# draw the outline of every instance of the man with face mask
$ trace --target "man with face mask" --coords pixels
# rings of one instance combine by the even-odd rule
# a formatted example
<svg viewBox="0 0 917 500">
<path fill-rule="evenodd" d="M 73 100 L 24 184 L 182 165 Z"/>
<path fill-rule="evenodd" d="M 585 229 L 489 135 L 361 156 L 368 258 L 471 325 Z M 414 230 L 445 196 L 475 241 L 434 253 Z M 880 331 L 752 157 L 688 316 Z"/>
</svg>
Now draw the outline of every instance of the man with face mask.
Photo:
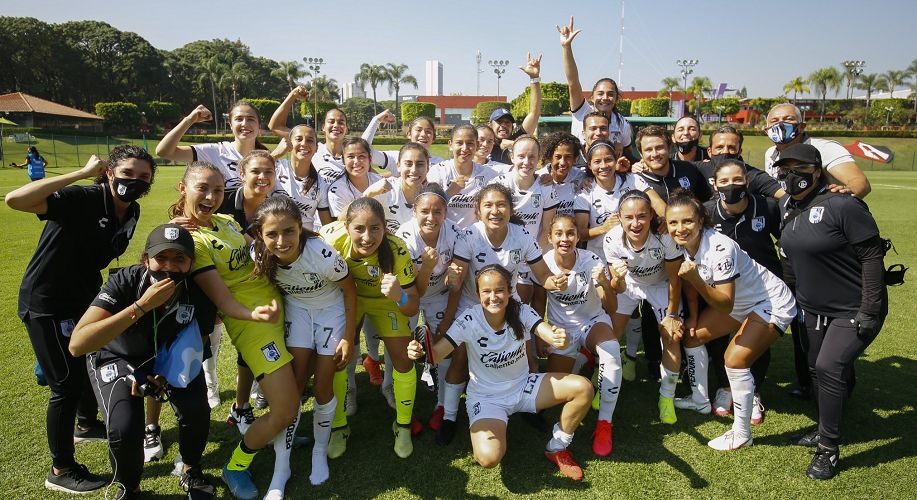
<svg viewBox="0 0 917 500">
<path fill-rule="evenodd" d="M 672 136 L 674 143 L 671 158 L 675 160 L 679 160 L 697 162 L 701 162 L 709 159 L 708 149 L 699 145 L 700 134 L 700 127 L 695 117 L 687 114 L 677 121 Z"/>
<path fill-rule="evenodd" d="M 805 132 L 806 125 L 803 121 L 801 111 L 792 103 L 782 103 L 774 106 L 768 113 L 764 127 L 764 131 L 775 145 L 769 148 L 765 153 L 765 171 L 773 177 L 777 176 L 775 164 L 781 157 L 781 153 L 793 144 L 809 144 L 817 148 L 821 156 L 828 183 L 844 185 L 856 196 L 862 199 L 869 194 L 871 189 L 869 181 L 854 161 L 853 157 L 842 145 L 835 141 L 809 137 Z"/>
<path fill-rule="evenodd" d="M 714 173 L 717 167 L 725 161 L 732 160 L 741 162 L 744 167 L 747 183 L 747 188 L 750 193 L 778 199 L 785 194 L 776 180 L 761 170 L 745 163 L 742 157 L 743 134 L 731 126 L 722 126 L 712 132 L 710 136 L 710 145 L 707 149 L 709 160 L 692 163 L 704 174 L 712 188 L 714 184 Z"/>
<path fill-rule="evenodd" d="M 71 493 L 83 493 L 103 487 L 107 482 L 89 471 L 74 459 L 74 438 L 86 433 L 90 426 L 99 426 L 97 422 L 79 422 L 74 432 L 74 422 L 82 396 L 92 398 L 84 356 L 71 356 L 67 348 L 76 322 L 94 299 L 102 283 L 100 271 L 126 250 L 140 215 L 138 199 L 149 191 L 155 172 L 155 160 L 146 150 L 135 146 L 123 145 L 112 149 L 107 162 L 93 155 L 81 170 L 32 182 L 7 194 L 4 201 L 13 209 L 36 214 L 40 220 L 47 221 L 34 254 L 25 271 L 19 293 L 18 315 L 24 324 L 51 391 L 46 420 L 48 441 L 52 462 L 45 484 L 49 489 Z M 87 186 L 70 185 L 80 180 L 96 178 L 95 184 Z"/>
</svg>

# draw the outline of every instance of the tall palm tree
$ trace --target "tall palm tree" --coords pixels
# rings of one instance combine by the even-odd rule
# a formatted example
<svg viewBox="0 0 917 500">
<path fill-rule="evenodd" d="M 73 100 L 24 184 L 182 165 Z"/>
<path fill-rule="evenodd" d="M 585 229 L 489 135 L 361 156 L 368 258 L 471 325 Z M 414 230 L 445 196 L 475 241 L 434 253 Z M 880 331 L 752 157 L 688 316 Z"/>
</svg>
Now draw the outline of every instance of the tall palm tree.
<svg viewBox="0 0 917 500">
<path fill-rule="evenodd" d="M 820 121 L 823 121 L 825 112 L 826 98 L 828 91 L 833 90 L 836 94 L 839 90 L 841 86 L 842 80 L 841 76 L 837 69 L 833 67 L 825 67 L 817 70 L 810 74 L 808 80 L 814 87 L 815 93 L 821 96 L 821 102 Z"/>
<path fill-rule="evenodd" d="M 889 98 L 893 97 L 895 89 L 903 83 L 907 75 L 905 71 L 890 70 L 881 75 L 882 80 L 884 83 L 884 89 L 889 92 Z"/>
<path fill-rule="evenodd" d="M 917 59 L 914 59 L 910 65 L 905 71 L 911 78 L 909 85 L 912 91 L 911 97 L 914 101 L 915 121 L 917 123 Z"/>
<path fill-rule="evenodd" d="M 795 105 L 798 93 L 805 93 L 810 92 L 810 88 L 807 85 L 808 81 L 801 76 L 798 76 L 789 82 L 788 82 L 783 86 L 783 90 L 785 94 L 793 93 L 793 98 L 792 100 Z"/>
<path fill-rule="evenodd" d="M 376 91 L 378 86 L 382 83 L 387 82 L 389 78 L 388 72 L 384 66 L 365 63 L 360 65 L 360 71 L 354 77 L 355 83 L 363 88 L 367 83 L 371 87 L 373 96 L 373 113 L 377 115 L 377 95 Z"/>
<path fill-rule="evenodd" d="M 312 77 L 311 73 L 305 70 L 300 62 L 294 61 L 280 61 L 275 69 L 271 73 L 272 76 L 283 79 L 287 84 L 291 92 L 300 83 L 299 80 L 305 77 Z M 292 111 L 292 118 L 295 118 L 295 105 Z"/>
<path fill-rule="evenodd" d="M 401 85 L 410 85 L 417 89 L 419 84 L 413 75 L 406 74 L 409 66 L 402 64 L 388 63 L 385 68 L 388 74 L 387 78 L 389 94 L 394 91 L 395 99 L 395 108 L 394 112 L 396 117 L 396 127 L 400 116 L 400 109 L 399 94 Z"/>
<path fill-rule="evenodd" d="M 663 78 L 661 82 L 662 86 L 657 94 L 658 97 L 662 97 L 668 95 L 671 101 L 673 92 L 677 90 L 683 90 L 681 87 L 681 80 L 675 77 L 667 77 Z"/>
<path fill-rule="evenodd" d="M 696 100 L 696 104 L 694 114 L 700 116 L 702 98 L 705 92 L 713 92 L 713 85 L 710 79 L 704 76 L 697 76 L 692 79 L 687 91 L 693 94 Z"/>
<path fill-rule="evenodd" d="M 247 65 L 242 62 L 238 62 L 227 68 L 220 82 L 223 87 L 228 89 L 231 91 L 232 99 L 232 104 L 238 101 L 238 92 L 242 85 L 248 82 L 251 78 L 251 74 Z"/>
<path fill-rule="evenodd" d="M 323 102 L 336 101 L 340 99 L 340 90 L 337 81 L 332 78 L 330 79 L 323 75 L 314 78 L 305 85 L 310 95 L 313 99 L 314 108 L 313 109 L 313 115 L 316 125 L 318 118 L 318 102 L 321 101 Z"/>
<path fill-rule="evenodd" d="M 227 69 L 225 65 L 220 62 L 218 58 L 215 56 L 201 62 L 198 67 L 198 75 L 197 80 L 202 85 L 209 81 L 211 90 L 213 107 L 212 112 L 214 123 L 214 133 L 218 133 L 218 122 L 217 120 L 218 112 L 216 104 L 216 88 L 223 77 L 223 75 Z"/>
<path fill-rule="evenodd" d="M 879 75 L 875 73 L 868 74 L 863 74 L 859 76 L 856 86 L 857 89 L 862 90 L 866 92 L 866 107 L 869 107 L 873 91 L 877 90 L 880 79 Z"/>
</svg>

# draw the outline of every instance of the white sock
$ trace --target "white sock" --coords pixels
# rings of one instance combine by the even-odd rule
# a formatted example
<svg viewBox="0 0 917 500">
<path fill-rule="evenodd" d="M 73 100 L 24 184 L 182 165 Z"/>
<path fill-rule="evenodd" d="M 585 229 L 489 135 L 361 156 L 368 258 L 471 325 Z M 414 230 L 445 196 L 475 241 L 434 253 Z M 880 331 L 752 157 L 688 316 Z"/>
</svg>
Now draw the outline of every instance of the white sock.
<svg viewBox="0 0 917 500">
<path fill-rule="evenodd" d="M 380 340 L 378 336 L 373 330 L 367 329 L 364 325 L 364 337 L 366 345 L 367 353 L 372 359 L 378 362 L 379 360 L 379 348 Z"/>
<path fill-rule="evenodd" d="M 573 354 L 574 360 L 574 364 L 571 373 L 575 374 L 579 374 L 583 367 L 588 362 L 588 358 L 580 349 Z"/>
<path fill-rule="evenodd" d="M 312 485 L 318 485 L 327 480 L 330 474 L 327 459 L 327 449 L 330 438 L 332 427 L 332 423 L 337 403 L 337 399 L 333 396 L 329 403 L 321 404 L 316 403 L 314 407 L 313 418 L 313 433 L 315 441 L 312 452 L 312 471 L 309 478 Z"/>
<path fill-rule="evenodd" d="M 275 456 L 274 472 L 268 490 L 269 496 L 273 491 L 277 491 L 282 498 L 285 486 L 291 475 L 290 464 L 290 456 L 296 429 L 300 420 L 301 412 L 297 412 L 297 416 L 293 422 L 276 436 L 273 441 L 273 445 Z"/>
<path fill-rule="evenodd" d="M 622 379 L 622 370 L 620 348 L 618 340 L 607 340 L 597 345 L 596 349 L 599 360 L 599 381 L 600 401 L 598 415 L 599 420 L 611 421 L 617 402 Z"/>
<path fill-rule="evenodd" d="M 692 391 L 692 398 L 697 402 L 709 402 L 708 389 L 708 354 L 704 345 L 698 347 L 690 348 L 686 347 L 685 350 L 687 361 L 687 371 L 688 378 Z"/>
<path fill-rule="evenodd" d="M 451 365 L 451 358 L 446 358 L 438 363 L 437 371 L 438 379 L 437 402 L 437 406 L 444 406 L 446 397 L 446 383 L 445 378 L 449 368 Z"/>
<path fill-rule="evenodd" d="M 749 368 L 742 369 L 726 368 L 727 376 L 729 380 L 733 401 L 734 420 L 733 427 L 733 431 L 735 436 L 743 439 L 751 436 L 750 421 L 752 409 L 755 386 L 753 377 Z"/>
<path fill-rule="evenodd" d="M 390 355 L 383 345 L 384 359 L 384 369 L 383 386 L 393 386 L 393 366 Z"/>
<path fill-rule="evenodd" d="M 671 371 L 661 365 L 662 375 L 660 385 L 660 396 L 667 398 L 674 398 L 677 384 L 678 376 L 679 375 L 677 371 Z"/>
<path fill-rule="evenodd" d="M 641 318 L 630 318 L 627 323 L 625 333 L 626 349 L 626 353 L 631 359 L 636 358 L 639 345 L 642 338 L 642 333 Z"/>
<path fill-rule="evenodd" d="M 446 383 L 445 397 L 443 402 L 444 410 L 444 419 L 453 421 L 453 422 L 457 421 L 457 414 L 461 395 L 465 388 L 465 383 L 454 384 Z"/>
<path fill-rule="evenodd" d="M 553 437 L 547 444 L 546 449 L 550 452 L 557 452 L 566 449 L 572 442 L 574 434 L 570 433 L 567 433 L 561 430 L 558 422 L 553 429 Z"/>
<path fill-rule="evenodd" d="M 214 328 L 213 332 L 209 335 L 210 340 L 212 357 L 216 360 L 219 356 L 219 353 L 221 344 L 221 340 L 223 335 L 224 327 L 222 324 L 217 324 Z"/>
</svg>

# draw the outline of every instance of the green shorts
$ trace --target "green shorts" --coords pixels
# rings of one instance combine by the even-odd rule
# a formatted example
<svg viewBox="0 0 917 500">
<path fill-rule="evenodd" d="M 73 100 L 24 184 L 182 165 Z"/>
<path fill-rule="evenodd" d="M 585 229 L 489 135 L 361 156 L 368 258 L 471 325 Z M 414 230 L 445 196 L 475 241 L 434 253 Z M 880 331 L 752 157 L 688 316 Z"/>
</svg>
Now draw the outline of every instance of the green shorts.
<svg viewBox="0 0 917 500">
<path fill-rule="evenodd" d="M 357 296 L 357 319 L 358 325 L 363 321 L 369 321 L 376 334 L 381 338 L 390 337 L 406 337 L 411 335 L 409 317 L 402 313 L 394 302 L 387 298 L 366 298 Z"/>
<path fill-rule="evenodd" d="M 277 370 L 291 361 L 293 357 L 286 348 L 285 343 L 283 314 L 277 323 L 267 323 L 236 319 L 221 314 L 226 330 L 233 344 L 254 375 L 258 379 Z M 283 300 L 277 292 L 272 289 L 270 291 L 260 290 L 256 293 L 251 292 L 234 294 L 235 299 L 250 309 L 260 305 L 269 304 L 272 299 L 276 299 L 279 306 L 283 307 Z"/>
</svg>

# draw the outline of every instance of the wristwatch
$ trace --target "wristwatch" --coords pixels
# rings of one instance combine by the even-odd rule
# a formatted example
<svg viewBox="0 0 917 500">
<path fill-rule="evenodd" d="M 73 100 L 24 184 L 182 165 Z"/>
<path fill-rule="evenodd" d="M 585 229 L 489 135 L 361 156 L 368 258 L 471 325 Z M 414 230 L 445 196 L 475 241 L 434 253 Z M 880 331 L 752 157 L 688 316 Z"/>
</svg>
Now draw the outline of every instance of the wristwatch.
<svg viewBox="0 0 917 500">
<path fill-rule="evenodd" d="M 530 84 L 540 83 L 540 77 L 530 78 Z"/>
</svg>

